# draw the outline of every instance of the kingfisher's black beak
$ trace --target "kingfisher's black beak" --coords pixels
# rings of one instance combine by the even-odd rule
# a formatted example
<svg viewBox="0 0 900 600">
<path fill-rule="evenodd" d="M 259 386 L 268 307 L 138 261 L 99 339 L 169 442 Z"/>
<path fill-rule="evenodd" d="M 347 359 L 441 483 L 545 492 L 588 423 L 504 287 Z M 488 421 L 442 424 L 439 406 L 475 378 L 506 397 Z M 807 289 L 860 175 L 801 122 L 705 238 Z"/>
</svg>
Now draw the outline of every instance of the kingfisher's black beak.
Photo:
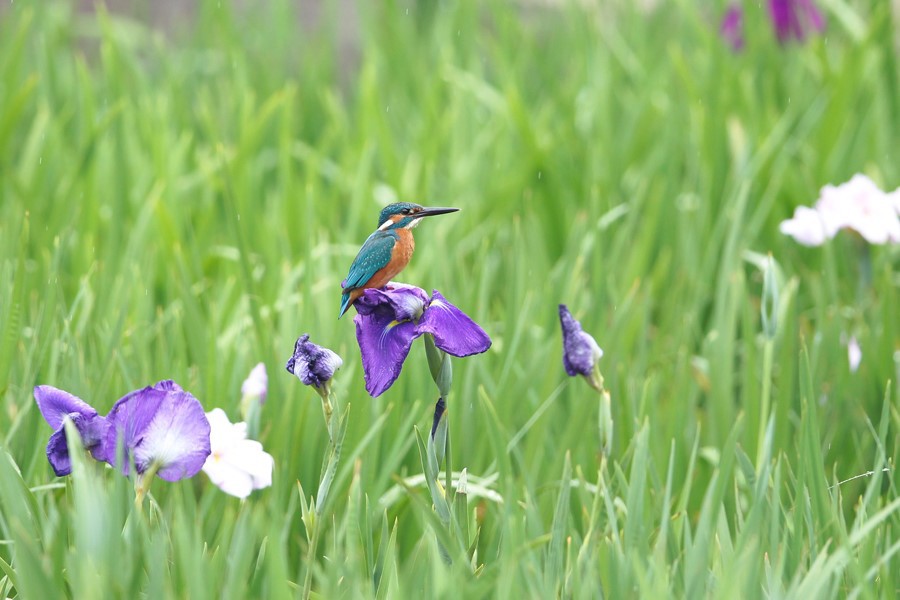
<svg viewBox="0 0 900 600">
<path fill-rule="evenodd" d="M 460 210 L 459 208 L 447 207 L 423 207 L 423 209 L 413 215 L 418 218 L 419 217 L 433 216 L 455 212 Z"/>
</svg>

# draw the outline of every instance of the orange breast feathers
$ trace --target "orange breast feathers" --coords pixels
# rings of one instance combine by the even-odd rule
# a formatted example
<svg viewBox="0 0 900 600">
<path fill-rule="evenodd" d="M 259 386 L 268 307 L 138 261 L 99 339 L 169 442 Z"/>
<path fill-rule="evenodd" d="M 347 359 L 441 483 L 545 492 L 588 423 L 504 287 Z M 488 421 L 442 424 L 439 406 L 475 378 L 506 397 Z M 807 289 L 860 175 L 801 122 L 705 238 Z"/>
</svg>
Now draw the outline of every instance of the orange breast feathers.
<svg viewBox="0 0 900 600">
<path fill-rule="evenodd" d="M 411 231 L 407 229 L 401 229 L 396 231 L 398 238 L 392 249 L 391 260 L 382 268 L 374 274 L 372 278 L 368 281 L 365 287 L 370 288 L 381 288 L 389 282 L 405 268 L 413 255 L 415 244 L 413 235 Z"/>
</svg>

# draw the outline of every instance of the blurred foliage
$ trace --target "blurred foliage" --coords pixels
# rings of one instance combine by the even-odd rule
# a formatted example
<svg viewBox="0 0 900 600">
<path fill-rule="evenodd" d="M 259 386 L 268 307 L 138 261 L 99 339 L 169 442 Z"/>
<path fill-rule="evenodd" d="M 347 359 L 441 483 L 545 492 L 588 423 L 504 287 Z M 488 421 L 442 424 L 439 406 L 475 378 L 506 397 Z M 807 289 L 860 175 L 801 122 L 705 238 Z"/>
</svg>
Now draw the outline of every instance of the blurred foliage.
<svg viewBox="0 0 900 600">
<path fill-rule="evenodd" d="M 733 54 L 718 36 L 720 10 L 685 2 L 661 3 L 649 12 L 626 0 L 553 6 L 488 2 L 360 3 L 357 61 L 340 49 L 335 6 L 319 28 L 304 27 L 289 0 L 241 6 L 202 0 L 193 19 L 166 32 L 103 9 L 83 14 L 67 3 L 14 1 L 0 11 L 0 442 L 0 597 L 284 597 L 298 595 L 308 567 L 318 597 L 598 597 L 749 597 L 892 597 L 898 594 L 900 505 L 893 473 L 898 456 L 900 323 L 897 247 L 865 248 L 848 232 L 821 248 L 802 248 L 777 231 L 796 205 L 814 202 L 821 186 L 864 172 L 889 191 L 900 186 L 900 90 L 890 2 L 828 2 L 828 32 L 801 45 L 777 45 L 762 6 L 746 7 L 746 49 Z M 495 342 L 488 354 L 457 361 L 449 412 L 453 465 L 502 495 L 503 503 L 471 496 L 466 504 L 479 568 L 442 561 L 425 485 L 393 487 L 421 473 L 413 426 L 429 431 L 433 391 L 420 342 L 396 385 L 376 400 L 366 396 L 352 323 L 337 320 L 340 280 L 385 203 L 397 199 L 463 208 L 417 229 L 417 253 L 401 280 L 440 291 L 484 326 Z M 218 405 L 237 418 L 241 379 L 261 360 L 270 372 L 260 440 L 276 460 L 275 484 L 241 504 L 202 479 L 155 487 L 150 514 L 131 513 L 130 483 L 90 463 L 65 480 L 55 481 L 42 449 L 50 432 L 31 399 L 31 386 L 44 382 L 69 390 L 105 412 L 124 392 L 173 377 L 211 409 Z M 306 331 L 345 357 L 336 392 L 352 410 L 318 562 L 308 566 L 297 481 L 312 495 L 328 440 L 316 396 L 282 369 L 297 336 Z M 615 427 L 612 454 L 599 453 L 598 399 L 584 382 L 564 377 L 556 306 L 564 301 L 605 350 L 602 362 Z M 764 335 L 760 314 L 767 253 L 777 264 L 778 305 L 774 338 Z M 848 368 L 846 341 L 855 334 L 864 352 L 858 373 Z"/>
</svg>

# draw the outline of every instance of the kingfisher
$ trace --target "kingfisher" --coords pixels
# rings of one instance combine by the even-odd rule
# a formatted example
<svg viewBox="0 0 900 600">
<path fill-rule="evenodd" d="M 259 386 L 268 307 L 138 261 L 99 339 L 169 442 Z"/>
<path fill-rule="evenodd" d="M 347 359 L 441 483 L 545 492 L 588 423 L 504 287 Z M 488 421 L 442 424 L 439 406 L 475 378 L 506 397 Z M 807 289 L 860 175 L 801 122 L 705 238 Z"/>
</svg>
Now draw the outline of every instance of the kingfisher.
<svg viewBox="0 0 900 600">
<path fill-rule="evenodd" d="M 456 212 L 459 208 L 441 207 L 424 207 L 415 203 L 401 202 L 388 205 L 380 213 L 377 229 L 367 238 L 350 267 L 348 275 L 342 283 L 342 296 L 339 319 L 362 294 L 366 288 L 381 288 L 402 271 L 410 261 L 415 245 L 412 231 L 425 217 Z"/>
</svg>

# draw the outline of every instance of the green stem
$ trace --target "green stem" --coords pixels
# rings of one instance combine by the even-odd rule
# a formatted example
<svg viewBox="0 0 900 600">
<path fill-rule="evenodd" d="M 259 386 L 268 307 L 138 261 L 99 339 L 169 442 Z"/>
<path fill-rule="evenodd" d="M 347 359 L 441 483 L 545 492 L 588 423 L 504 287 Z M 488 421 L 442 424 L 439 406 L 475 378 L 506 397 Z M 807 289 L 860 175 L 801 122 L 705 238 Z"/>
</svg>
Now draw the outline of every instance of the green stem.
<svg viewBox="0 0 900 600">
<path fill-rule="evenodd" d="M 336 401 L 332 403 L 333 395 L 331 392 L 330 385 L 326 383 L 326 386 L 322 388 L 316 388 L 322 400 L 322 406 L 324 418 L 332 447 L 333 447 L 335 442 L 332 422 L 332 418 Z"/>
<path fill-rule="evenodd" d="M 315 512 L 310 543 L 307 556 L 305 577 L 302 598 L 309 599 L 311 592 L 313 566 L 315 562 L 318 544 L 322 528 L 323 516 L 340 456 L 344 435 L 346 430 L 344 426 L 347 415 L 347 411 L 342 415 L 338 412 L 338 418 L 332 418 L 334 412 L 338 410 L 337 398 L 332 394 L 330 386 L 316 389 L 322 398 L 323 411 L 328 432 L 330 445 L 327 455 L 323 463 L 322 477 L 316 499 Z"/>
<path fill-rule="evenodd" d="M 771 375 L 773 366 L 774 348 L 774 339 L 767 337 L 764 346 L 762 383 L 757 448 L 757 468 L 760 468 L 764 455 L 765 438 L 769 417 L 771 397 Z"/>
<path fill-rule="evenodd" d="M 308 550 L 306 565 L 306 572 L 302 597 L 305 600 L 310 599 L 311 590 L 313 567 L 316 556 L 317 548 L 321 529 L 318 516 L 318 505 L 317 508 L 317 516 L 313 527 L 313 531 Z"/>
<path fill-rule="evenodd" d="M 598 416 L 598 423 L 600 438 L 600 444 L 604 457 L 610 456 L 612 452 L 614 431 L 614 425 L 611 413 L 611 400 L 609 392 L 604 389 L 600 394 Z"/>
<path fill-rule="evenodd" d="M 152 481 L 161 465 L 155 461 L 154 461 L 144 473 L 137 476 L 135 482 L 135 506 L 139 513 L 142 509 L 142 505 L 144 497 L 149 490 Z"/>
</svg>

